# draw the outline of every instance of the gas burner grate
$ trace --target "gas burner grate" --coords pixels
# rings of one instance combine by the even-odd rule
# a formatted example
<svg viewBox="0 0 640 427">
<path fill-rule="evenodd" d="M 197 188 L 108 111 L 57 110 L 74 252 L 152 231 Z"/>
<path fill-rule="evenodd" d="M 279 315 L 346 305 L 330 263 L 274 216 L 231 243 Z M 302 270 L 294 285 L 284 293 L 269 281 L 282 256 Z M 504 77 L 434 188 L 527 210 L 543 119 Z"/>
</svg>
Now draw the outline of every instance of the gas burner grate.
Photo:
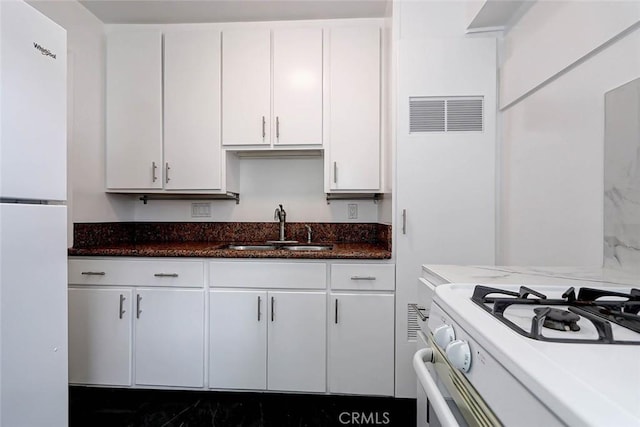
<svg viewBox="0 0 640 427">
<path fill-rule="evenodd" d="M 566 343 L 617 344 L 640 344 L 640 341 L 614 340 L 611 322 L 640 334 L 640 289 L 633 289 L 628 293 L 623 293 L 591 288 L 581 288 L 578 292 L 572 287 L 562 294 L 562 299 L 550 299 L 545 295 L 522 285 L 518 292 L 504 290 L 480 285 L 476 285 L 471 300 L 515 331 L 522 335 L 535 340 Z M 570 338 L 557 338 L 547 337 L 542 334 L 542 330 L 545 323 L 553 322 L 547 317 L 555 315 L 552 306 L 566 306 L 569 311 L 590 321 L 594 326 L 598 334 L 598 339 Z M 508 306 L 517 305 L 537 305 L 542 307 L 534 309 L 536 314 L 532 317 L 530 330 L 524 330 L 503 315 Z M 602 298 L 615 298 L 614 300 Z"/>
</svg>

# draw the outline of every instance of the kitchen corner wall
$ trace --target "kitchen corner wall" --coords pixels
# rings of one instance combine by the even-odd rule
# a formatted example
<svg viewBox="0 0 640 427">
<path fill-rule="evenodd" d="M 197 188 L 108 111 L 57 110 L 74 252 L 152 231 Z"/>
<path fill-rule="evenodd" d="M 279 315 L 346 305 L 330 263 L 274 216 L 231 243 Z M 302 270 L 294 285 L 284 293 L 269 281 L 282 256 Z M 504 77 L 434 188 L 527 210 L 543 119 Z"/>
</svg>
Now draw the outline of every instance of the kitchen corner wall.
<svg viewBox="0 0 640 427">
<path fill-rule="evenodd" d="M 605 267 L 617 268 L 640 273 L 640 77 L 633 81 L 611 91 L 606 94 L 605 103 L 606 124 L 605 129 L 604 182 L 604 245 Z"/>
<path fill-rule="evenodd" d="M 640 76 L 640 3 L 636 2 L 536 2 L 505 36 L 500 86 L 503 127 L 501 223 L 498 263 L 510 265 L 549 265 L 601 266 L 603 262 L 603 162 L 604 154 L 605 93 Z"/>
<path fill-rule="evenodd" d="M 105 100 L 104 83 L 104 61 L 105 51 L 104 24 L 76 1 L 28 1 L 31 5 L 67 30 L 68 60 L 68 185 L 67 197 L 69 221 L 68 232 L 68 245 L 72 246 L 73 222 L 129 221 L 133 219 L 133 204 L 123 197 L 109 195 L 104 193 L 104 133 Z"/>
</svg>

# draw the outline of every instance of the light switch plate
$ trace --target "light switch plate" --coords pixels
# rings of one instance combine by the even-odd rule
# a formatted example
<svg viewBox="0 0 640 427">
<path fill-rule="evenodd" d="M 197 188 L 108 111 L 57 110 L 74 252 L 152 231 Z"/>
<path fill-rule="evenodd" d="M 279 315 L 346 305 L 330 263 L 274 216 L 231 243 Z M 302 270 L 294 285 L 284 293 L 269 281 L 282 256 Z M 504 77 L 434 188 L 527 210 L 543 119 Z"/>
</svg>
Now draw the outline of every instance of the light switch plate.
<svg viewBox="0 0 640 427">
<path fill-rule="evenodd" d="M 355 204 L 348 204 L 348 219 L 357 219 L 358 217 L 358 205 L 354 203 Z"/>
</svg>

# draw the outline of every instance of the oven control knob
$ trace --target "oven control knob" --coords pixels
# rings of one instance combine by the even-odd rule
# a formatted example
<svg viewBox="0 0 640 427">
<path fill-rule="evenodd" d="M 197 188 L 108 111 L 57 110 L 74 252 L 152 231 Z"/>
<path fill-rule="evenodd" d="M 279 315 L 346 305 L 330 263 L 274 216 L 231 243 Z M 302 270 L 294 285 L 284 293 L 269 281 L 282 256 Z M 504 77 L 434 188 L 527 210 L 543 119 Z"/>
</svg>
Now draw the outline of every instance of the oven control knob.
<svg viewBox="0 0 640 427">
<path fill-rule="evenodd" d="M 447 358 L 452 365 L 456 368 L 464 372 L 468 372 L 470 368 L 471 364 L 471 353 L 469 345 L 466 341 L 459 340 L 455 340 L 446 347 L 445 351 Z"/>
<path fill-rule="evenodd" d="M 440 348 L 445 349 L 449 343 L 455 340 L 455 332 L 452 326 L 444 324 L 438 327 L 434 331 L 434 341 Z"/>
</svg>

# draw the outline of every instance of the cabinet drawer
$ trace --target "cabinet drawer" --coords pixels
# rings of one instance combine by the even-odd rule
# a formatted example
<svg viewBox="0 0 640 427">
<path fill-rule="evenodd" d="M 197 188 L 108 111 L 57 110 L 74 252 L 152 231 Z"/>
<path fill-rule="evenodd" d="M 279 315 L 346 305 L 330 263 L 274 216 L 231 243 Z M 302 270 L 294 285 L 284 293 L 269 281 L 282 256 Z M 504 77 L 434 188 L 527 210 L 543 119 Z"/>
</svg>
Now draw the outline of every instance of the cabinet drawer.
<svg viewBox="0 0 640 427">
<path fill-rule="evenodd" d="M 331 289 L 350 290 L 395 290 L 395 264 L 336 264 L 331 266 Z"/>
<path fill-rule="evenodd" d="M 143 260 L 69 259 L 68 284 L 80 285 L 155 286 L 190 287 L 204 287 L 204 263 L 200 261 Z"/>
<path fill-rule="evenodd" d="M 238 261 L 236 262 L 210 262 L 210 286 L 215 287 L 240 287 L 263 288 L 286 288 L 309 289 L 326 289 L 326 265 L 322 263 L 310 263 L 250 262 Z"/>
</svg>

